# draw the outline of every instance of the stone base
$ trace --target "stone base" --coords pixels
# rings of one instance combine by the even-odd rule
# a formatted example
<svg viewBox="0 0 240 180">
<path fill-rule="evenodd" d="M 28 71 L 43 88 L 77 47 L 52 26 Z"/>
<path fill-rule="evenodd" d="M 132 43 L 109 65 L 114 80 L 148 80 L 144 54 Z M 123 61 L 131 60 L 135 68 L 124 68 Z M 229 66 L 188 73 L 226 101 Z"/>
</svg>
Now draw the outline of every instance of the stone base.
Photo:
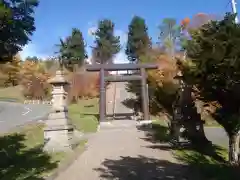
<svg viewBox="0 0 240 180">
<path fill-rule="evenodd" d="M 72 129 L 62 129 L 56 130 L 58 129 L 53 130 L 45 129 L 44 132 L 44 136 L 45 142 L 44 151 L 50 152 L 60 152 L 64 151 L 64 152 L 68 151 L 72 151 L 79 143 L 80 140 L 82 136 L 82 133 Z"/>
<path fill-rule="evenodd" d="M 101 127 L 105 127 L 105 126 L 109 127 L 113 125 L 112 124 L 110 121 L 103 121 L 105 122 L 100 122 L 99 125 Z"/>
<path fill-rule="evenodd" d="M 114 125 L 110 122 L 112 121 L 103 121 L 105 122 L 100 122 L 98 126 L 98 131 L 103 128 L 110 128 Z"/>
</svg>

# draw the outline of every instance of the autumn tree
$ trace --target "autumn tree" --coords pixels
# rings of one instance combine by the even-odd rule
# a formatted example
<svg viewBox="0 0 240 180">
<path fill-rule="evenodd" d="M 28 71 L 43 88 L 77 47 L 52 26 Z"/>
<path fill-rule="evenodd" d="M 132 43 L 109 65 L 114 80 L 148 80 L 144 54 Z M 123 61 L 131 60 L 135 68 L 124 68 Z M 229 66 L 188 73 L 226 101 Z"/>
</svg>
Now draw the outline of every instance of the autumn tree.
<svg viewBox="0 0 240 180">
<path fill-rule="evenodd" d="M 140 56 L 144 55 L 151 47 L 151 40 L 148 34 L 148 29 L 144 19 L 138 16 L 134 16 L 130 23 L 128 27 L 128 39 L 126 48 L 125 52 L 130 62 L 138 62 L 140 58 Z"/>
<path fill-rule="evenodd" d="M 2 0 L 0 3 L 0 35 L 1 33 L 0 42 L 0 62 L 9 61 L 11 61 L 13 56 L 22 49 L 22 47 L 26 45 L 30 40 L 30 36 L 32 35 L 35 30 L 34 16 L 34 10 L 38 5 L 38 0 L 30 0 L 32 1 L 21 0 L 15 1 L 17 0 Z"/>
<path fill-rule="evenodd" d="M 237 163 L 238 159 L 239 139 L 240 121 L 239 117 L 240 101 L 239 91 L 240 83 L 240 51 L 239 46 L 240 38 L 240 26 L 234 22 L 235 15 L 229 14 L 228 12 L 222 21 L 212 21 L 202 26 L 198 30 L 191 33 L 192 40 L 188 40 L 187 50 L 188 56 L 192 61 L 192 65 L 183 66 L 183 76 L 185 81 L 195 86 L 199 93 L 200 98 L 206 102 L 210 103 L 213 102 L 218 105 L 214 114 L 215 119 L 223 126 L 229 137 L 229 159 L 231 163 Z"/>
<path fill-rule="evenodd" d="M 1 64 L 0 70 L 2 75 L 1 76 L 1 85 L 6 87 L 11 86 L 15 86 L 19 84 L 20 76 L 19 78 L 21 67 L 21 59 L 19 54 L 13 56 L 12 60 L 3 64 Z"/>
<path fill-rule="evenodd" d="M 84 62 L 87 57 L 87 53 L 85 49 L 85 45 L 86 47 L 82 33 L 79 29 L 73 27 L 71 35 L 69 36 L 64 40 L 60 39 L 59 50 L 60 56 L 62 61 L 61 64 L 71 71 L 75 71 L 84 64 Z"/>
<path fill-rule="evenodd" d="M 111 20 L 107 19 L 105 19 L 98 22 L 98 28 L 94 34 L 95 38 L 96 38 L 94 42 L 95 44 L 92 51 L 94 61 L 98 63 L 104 64 L 105 63 L 112 63 L 113 61 L 114 56 L 119 52 L 121 48 L 120 43 L 120 37 L 114 35 L 114 29 L 115 25 L 114 24 Z"/>
<path fill-rule="evenodd" d="M 47 82 L 49 75 L 44 67 L 44 64 L 26 60 L 26 61 L 23 62 L 22 67 L 20 74 L 21 81 L 20 82 L 20 83 L 23 87 L 23 93 L 26 98 L 42 99 L 48 98 L 50 94 L 50 86 Z"/>
</svg>

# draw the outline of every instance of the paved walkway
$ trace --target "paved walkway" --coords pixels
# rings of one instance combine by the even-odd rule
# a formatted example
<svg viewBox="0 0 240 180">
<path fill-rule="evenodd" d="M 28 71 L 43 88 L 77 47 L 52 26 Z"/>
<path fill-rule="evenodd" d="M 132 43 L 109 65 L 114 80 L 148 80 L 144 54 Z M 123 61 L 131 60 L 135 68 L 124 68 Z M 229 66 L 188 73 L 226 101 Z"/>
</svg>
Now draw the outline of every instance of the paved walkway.
<svg viewBox="0 0 240 180">
<path fill-rule="evenodd" d="M 91 136 L 88 142 L 87 150 L 81 154 L 69 168 L 61 174 L 54 180 L 156 180 L 160 179 L 183 180 L 187 178 L 184 178 L 186 168 L 176 162 L 176 160 L 172 157 L 171 152 L 158 149 L 160 144 L 155 144 L 148 140 L 146 138 L 145 132 L 137 129 L 135 120 L 123 120 L 114 120 L 110 126 L 101 126 L 100 131 L 95 134 L 96 135 Z M 123 99 L 131 98 L 132 95 L 125 90 L 125 83 L 119 83 L 115 84 L 110 84 L 109 88 L 107 91 L 107 110 L 108 114 L 112 114 L 114 92 L 116 95 L 115 113 L 130 113 L 133 111 L 125 107 L 122 103 Z M 196 178 L 190 178 L 195 180 Z"/>
<path fill-rule="evenodd" d="M 56 179 L 57 180 L 146 180 L 169 179 L 182 180 L 187 178 L 183 177 L 186 168 L 176 162 L 169 151 L 165 151 L 154 148 L 160 144 L 154 144 L 146 139 L 145 132 L 136 128 L 133 124 L 133 121 L 124 120 L 127 122 L 119 121 L 115 128 L 101 130 L 88 140 L 88 149 L 80 155 L 72 165 Z M 118 125 L 125 124 L 130 126 L 121 127 Z"/>
</svg>

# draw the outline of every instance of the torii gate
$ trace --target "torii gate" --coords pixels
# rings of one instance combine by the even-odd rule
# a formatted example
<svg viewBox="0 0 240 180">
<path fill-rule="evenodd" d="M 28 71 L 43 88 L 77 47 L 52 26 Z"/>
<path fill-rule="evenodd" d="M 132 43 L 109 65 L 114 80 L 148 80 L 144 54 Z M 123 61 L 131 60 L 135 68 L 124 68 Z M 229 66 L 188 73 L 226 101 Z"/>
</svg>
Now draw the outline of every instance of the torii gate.
<svg viewBox="0 0 240 180">
<path fill-rule="evenodd" d="M 96 64 L 92 65 L 87 65 L 85 70 L 95 72 L 99 71 L 100 77 L 100 100 L 99 111 L 100 115 L 99 120 L 100 123 L 106 121 L 106 92 L 105 83 L 106 81 L 111 82 L 120 82 L 136 80 L 141 80 L 141 85 L 142 103 L 142 107 L 144 116 L 144 120 L 150 120 L 149 109 L 148 100 L 146 77 L 147 79 L 146 69 L 157 69 L 159 65 L 155 64 Z M 140 70 L 140 75 L 117 76 L 106 76 L 105 78 L 105 71 L 122 71 L 124 70 Z"/>
</svg>

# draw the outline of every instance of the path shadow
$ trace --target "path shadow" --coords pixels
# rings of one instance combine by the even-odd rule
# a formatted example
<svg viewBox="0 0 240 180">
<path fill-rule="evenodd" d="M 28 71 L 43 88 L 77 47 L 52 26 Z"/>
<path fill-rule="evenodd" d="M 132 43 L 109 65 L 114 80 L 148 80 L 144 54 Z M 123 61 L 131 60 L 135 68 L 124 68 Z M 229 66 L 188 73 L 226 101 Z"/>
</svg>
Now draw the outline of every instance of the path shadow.
<svg viewBox="0 0 240 180">
<path fill-rule="evenodd" d="M 217 161 L 224 163 L 226 162 L 225 158 L 221 156 L 220 152 L 224 150 L 225 149 L 221 147 L 213 144 L 194 144 L 187 141 L 176 143 L 173 142 L 168 127 L 163 126 L 159 124 L 153 124 L 151 130 L 150 128 L 146 128 L 144 129 L 146 137 L 141 139 L 154 143 L 152 144 L 154 145 L 148 146 L 149 148 L 165 150 L 184 150 L 182 149 L 188 150 L 192 150 L 197 152 L 201 154 L 209 156 Z"/>
<path fill-rule="evenodd" d="M 141 108 L 141 101 L 138 99 L 132 98 L 128 98 L 124 100 L 121 102 L 124 106 L 125 106 L 130 109 L 132 109 L 136 112 L 140 112 Z"/>
<path fill-rule="evenodd" d="M 149 141 L 153 144 L 146 148 L 158 149 L 164 151 L 172 151 L 174 157 L 179 161 L 189 165 L 192 170 L 191 171 L 198 174 L 202 174 L 202 179 L 226 180 L 230 179 L 235 180 L 239 179 L 240 175 L 240 167 L 233 167 L 228 164 L 225 157 L 226 154 L 222 153 L 226 150 L 219 146 L 212 144 L 193 144 L 189 142 L 173 143 L 172 139 L 170 135 L 168 127 L 163 126 L 159 124 L 153 124 L 152 129 L 148 128 L 139 128 L 139 130 L 143 130 L 146 136 L 143 140 Z"/>
<path fill-rule="evenodd" d="M 84 116 L 94 116 L 98 121 L 100 117 L 100 114 L 98 113 L 82 113 L 79 115 Z"/>
<path fill-rule="evenodd" d="M 126 157 L 121 156 L 119 160 L 115 160 L 107 159 L 102 163 L 102 166 L 104 167 L 95 169 L 95 171 L 99 172 L 101 178 L 108 180 L 118 179 L 119 180 L 183 180 L 190 179 L 201 180 L 197 178 L 199 177 L 191 177 L 191 174 L 186 173 L 184 172 L 188 172 L 188 166 L 184 165 L 177 164 L 164 160 L 160 160 L 143 156 L 133 157 L 126 156 Z"/>
<path fill-rule="evenodd" d="M 25 135 L 21 134 L 14 134 L 12 135 L 8 135 L 0 137 L 0 174 L 1 180 L 43 180 L 45 179 L 41 176 L 44 172 L 48 172 L 56 168 L 58 162 L 51 162 L 50 156 L 42 151 L 42 145 L 37 146 L 29 149 L 24 145 Z"/>
<path fill-rule="evenodd" d="M 159 142 L 160 143 L 169 143 L 171 139 L 169 132 L 169 129 L 167 127 L 157 124 L 152 124 L 152 127 L 150 128 L 146 126 L 140 126 L 139 125 L 138 130 L 144 131 L 145 133 L 145 137 L 141 139 L 152 142 L 154 144 Z"/>
</svg>

